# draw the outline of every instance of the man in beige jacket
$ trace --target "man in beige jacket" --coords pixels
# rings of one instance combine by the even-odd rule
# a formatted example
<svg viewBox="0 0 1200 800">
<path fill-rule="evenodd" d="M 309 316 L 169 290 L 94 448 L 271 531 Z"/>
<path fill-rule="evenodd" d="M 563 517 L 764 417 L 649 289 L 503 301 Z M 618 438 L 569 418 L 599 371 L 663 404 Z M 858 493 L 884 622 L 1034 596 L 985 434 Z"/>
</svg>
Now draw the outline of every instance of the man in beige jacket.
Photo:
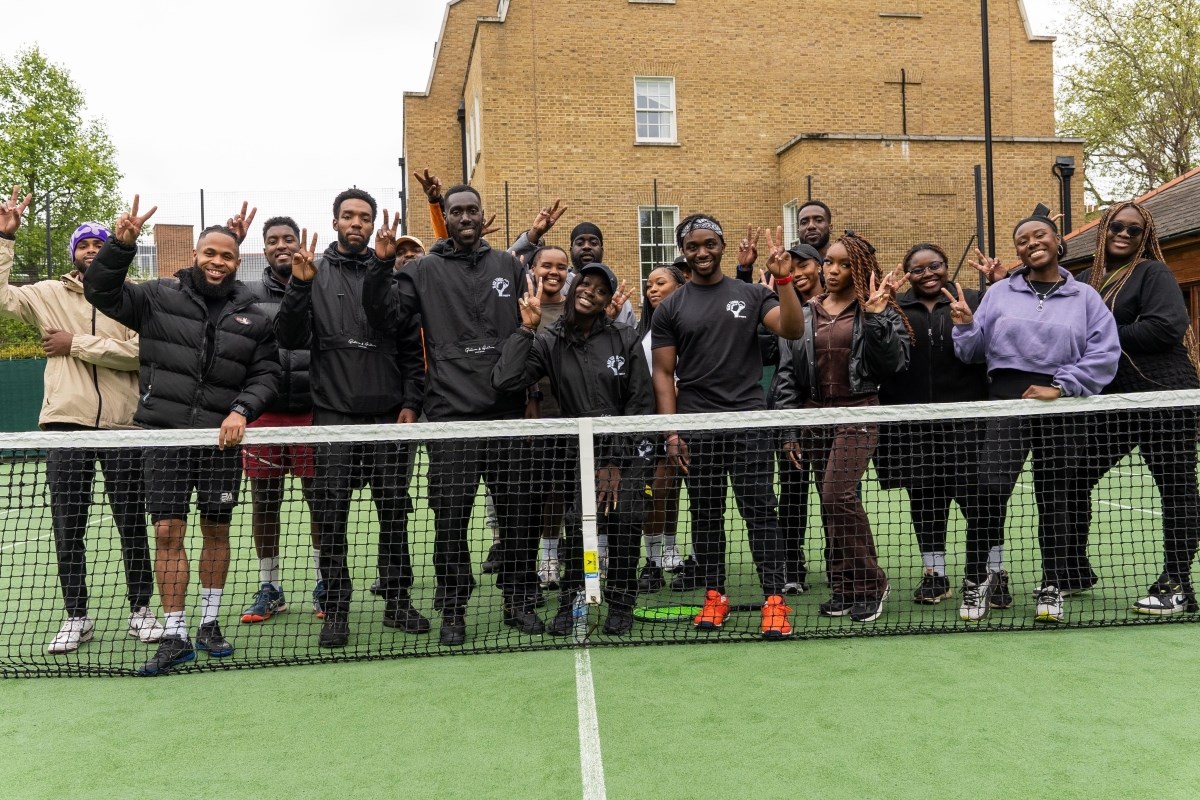
<svg viewBox="0 0 1200 800">
<path fill-rule="evenodd" d="M 56 280 L 47 280 L 26 286 L 9 286 L 15 236 L 32 196 L 21 199 L 15 186 L 9 201 L 0 203 L 0 316 L 17 319 L 40 329 L 47 359 L 39 426 L 46 431 L 75 431 L 130 428 L 138 391 L 138 334 L 96 311 L 84 297 L 81 277 L 110 233 L 99 223 L 80 224 L 70 240 L 70 254 L 75 269 Z M 100 463 L 114 521 L 120 536 L 130 608 L 128 635 L 147 643 L 159 641 L 165 631 L 149 607 L 153 586 L 142 484 L 140 452 L 129 449 L 54 449 L 49 452 L 46 465 L 59 574 L 67 618 L 46 650 L 52 654 L 70 653 L 94 636 L 94 624 L 88 615 L 85 538 L 96 463 Z"/>
</svg>

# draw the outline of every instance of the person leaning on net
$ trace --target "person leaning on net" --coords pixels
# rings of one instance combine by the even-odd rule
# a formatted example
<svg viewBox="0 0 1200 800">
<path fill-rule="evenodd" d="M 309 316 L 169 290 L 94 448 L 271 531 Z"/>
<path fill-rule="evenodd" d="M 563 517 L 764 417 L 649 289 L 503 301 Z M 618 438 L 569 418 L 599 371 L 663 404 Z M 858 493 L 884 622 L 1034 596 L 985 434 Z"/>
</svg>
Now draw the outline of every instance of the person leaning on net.
<svg viewBox="0 0 1200 800">
<path fill-rule="evenodd" d="M 723 275 L 720 267 L 725 245 L 722 228 L 715 218 L 698 213 L 683 220 L 676 230 L 676 241 L 691 268 L 692 280 L 667 297 L 655 311 L 652 328 L 653 378 L 658 413 L 720 413 L 766 409 L 762 381 L 763 365 L 757 330 L 760 323 L 776 335 L 794 339 L 804 333 L 804 319 L 799 296 L 791 290 L 778 296 L 763 284 L 748 284 Z M 666 434 L 667 457 L 683 471 L 692 505 L 692 546 L 706 592 L 704 606 L 692 623 L 699 630 L 720 630 L 731 610 L 726 591 L 726 536 L 724 527 L 728 477 L 746 524 L 748 539 L 765 600 L 762 609 L 761 633 L 765 639 L 790 637 L 789 610 L 782 598 L 786 576 L 780 548 L 774 480 L 773 435 L 765 430 L 726 430 Z M 772 240 L 768 267 L 780 287 L 791 283 L 791 263 L 783 247 Z"/>
<path fill-rule="evenodd" d="M 1122 353 L 1115 379 L 1103 390 L 1107 393 L 1200 389 L 1196 366 L 1189 356 L 1190 314 L 1175 276 L 1166 264 L 1158 242 L 1155 223 L 1148 209 L 1134 202 L 1123 202 L 1106 209 L 1097 227 L 1097 247 L 1092 266 L 1077 278 L 1098 290 L 1115 317 Z M 1133 603 L 1135 613 L 1159 617 L 1200 611 L 1190 577 L 1200 535 L 1200 495 L 1197 488 L 1197 411 L 1194 405 L 1112 412 L 1099 418 L 1089 437 L 1089 491 L 1118 462 L 1137 447 L 1154 480 L 1161 498 L 1163 534 L 1163 571 L 1144 597 Z"/>
<path fill-rule="evenodd" d="M 16 186 L 9 201 L 0 203 L 0 317 L 14 318 L 41 329 L 46 356 L 44 400 L 39 417 L 40 429 L 51 431 L 107 430 L 130 428 L 137 397 L 138 337 L 130 328 L 94 311 L 83 295 L 82 277 L 111 233 L 105 226 L 91 222 L 81 224 L 73 233 L 68 250 L 75 269 L 56 280 L 45 280 L 29 286 L 11 286 L 8 280 L 13 261 L 15 234 L 32 196 L 21 199 Z M 89 616 L 85 538 L 92 496 L 95 463 L 99 461 L 121 545 L 130 611 L 128 634 L 146 643 L 158 642 L 165 630 L 148 607 L 153 592 L 139 452 L 128 449 L 88 449 L 54 448 L 47 455 L 47 475 L 59 577 L 67 618 L 47 648 L 49 654 L 70 653 L 94 636 L 94 624 Z"/>
<path fill-rule="evenodd" d="M 416 422 L 420 413 L 424 371 L 419 334 L 413 315 L 385 327 L 373 323 L 361 312 L 366 275 L 378 266 L 392 283 L 399 216 L 391 225 L 385 208 L 383 225 L 375 232 L 377 206 L 373 197 L 361 189 L 347 189 L 334 198 L 332 226 L 337 238 L 316 262 L 316 234 L 301 246 L 292 259 L 292 275 L 274 324 L 282 346 L 311 349 L 314 425 L 410 424 Z M 413 606 L 410 594 L 414 578 L 408 539 L 408 517 L 412 509 L 408 491 L 412 472 L 411 445 L 405 441 L 324 444 L 316 449 L 316 485 L 314 504 L 320 538 L 320 573 L 325 583 L 324 624 L 317 641 L 321 648 L 342 648 L 349 642 L 349 617 L 353 589 L 348 561 L 348 525 L 356 467 L 360 463 L 370 486 L 379 521 L 378 573 L 385 604 L 382 625 L 418 635 L 430 631 L 429 621 Z M 374 250 L 369 248 L 374 231 Z"/>
<path fill-rule="evenodd" d="M 877 407 L 880 381 L 908 364 L 912 333 L 894 298 L 897 275 L 881 276 L 873 245 L 849 231 L 829 245 L 824 260 L 825 292 L 810 300 L 811 322 L 801 339 L 781 342 L 778 395 L 779 408 Z M 783 439 L 793 466 L 800 469 L 805 458 L 811 460 L 813 479 L 818 485 L 826 537 L 826 557 L 831 599 L 819 605 L 819 614 L 830 617 L 848 616 L 852 621 L 864 623 L 879 619 L 890 591 L 889 580 L 880 565 L 870 520 L 862 504 L 859 485 L 877 445 L 878 434 L 877 425 L 861 423 L 811 426 Z"/>
<path fill-rule="evenodd" d="M 135 194 L 131 210 L 118 218 L 114 236 L 106 243 L 84 276 L 85 297 L 101 312 L 139 332 L 141 352 L 140 395 L 133 422 L 145 429 L 218 429 L 216 446 L 147 447 L 143 461 L 147 505 L 156 534 L 155 567 L 167 626 L 156 655 L 141 667 L 140 674 L 155 675 L 195 658 L 195 647 L 217 658 L 230 655 L 234 649 L 221 632 L 217 616 L 230 563 L 229 528 L 241 478 L 240 446 L 246 426 L 268 408 L 276 396 L 280 375 L 277 345 L 268 317 L 256 306 L 256 296 L 234 277 L 240 261 L 237 234 L 225 226 L 212 226 L 201 232 L 193 252 L 193 264 L 178 271 L 174 277 L 135 284 L 125 281 L 142 227 L 157 207 L 139 216 L 139 197 Z M 199 567 L 202 601 L 201 621 L 193 647 L 184 612 L 189 580 L 189 564 L 184 542 L 191 495 L 195 488 L 203 543 Z"/>
<path fill-rule="evenodd" d="M 609 267 L 596 261 L 583 267 L 566 296 L 561 318 L 546 330 L 537 331 L 541 320 L 542 288 L 527 277 L 527 291 L 521 302 L 522 327 L 509 337 L 492 372 L 492 384 L 500 391 L 515 391 L 546 378 L 565 418 L 653 414 L 654 404 L 650 378 L 636 330 L 609 321 L 606 312 L 619 283 Z M 610 555 L 604 594 L 609 606 L 603 632 L 622 636 L 633 628 L 632 610 L 637 597 L 637 564 L 642 521 L 647 507 L 645 487 L 653 472 L 654 445 L 649 435 L 602 437 L 596 449 L 597 516 L 600 534 L 607 537 Z M 567 636 L 574 628 L 573 599 L 584 587 L 578 443 L 571 443 L 549 456 L 558 460 L 557 469 L 574 475 L 575 498 L 561 560 L 564 566 L 558 610 L 547 631 L 553 636 Z"/>
<path fill-rule="evenodd" d="M 1121 349 L 1113 316 L 1095 290 L 1080 282 L 1058 263 L 1067 252 L 1053 220 L 1036 214 L 1017 223 L 1012 238 L 1022 266 L 992 286 L 974 311 L 960 287 L 942 290 L 949 299 L 955 352 L 963 362 L 987 364 L 990 399 L 1031 399 L 1051 402 L 1065 396 L 1083 397 L 1098 394 L 1115 376 Z M 1091 589 L 1098 580 L 1088 557 L 1089 489 L 1082 465 L 1087 457 L 1087 418 L 1081 414 L 1019 416 L 989 416 L 980 462 L 982 506 L 979 536 L 967 538 L 964 575 L 977 586 L 964 588 L 963 615 L 986 602 L 995 581 L 1000 579 L 999 565 L 988 559 L 989 550 L 1004 544 L 1006 506 L 1029 453 L 1038 515 L 1037 532 L 1042 559 L 1042 578 L 1036 593 L 1035 621 L 1046 623 L 1064 622 L 1063 596 Z"/>
<path fill-rule="evenodd" d="M 450 187 L 445 194 L 446 225 L 450 237 L 435 244 L 430 253 L 399 272 L 394 281 L 390 269 L 378 261 L 371 266 L 359 300 L 371 326 L 391 332 L 419 313 L 423 330 L 428 369 L 423 404 L 428 421 L 519 420 L 524 414 L 525 391 L 499 392 L 491 386 L 491 374 L 503 343 L 520 325 L 518 297 L 525 284 L 526 269 L 517 258 L 505 251 L 492 249 L 482 237 L 484 219 L 480 195 L 466 184 Z M 494 499 L 500 535 L 497 583 L 503 597 L 503 622 L 528 635 L 544 633 L 544 624 L 534 611 L 539 592 L 535 568 L 537 533 L 528 488 L 532 459 L 531 444 L 523 437 L 498 443 L 481 439 L 428 441 L 430 496 L 435 525 L 434 562 L 437 584 L 435 603 L 442 613 L 440 643 L 457 647 L 466 641 L 465 606 L 475 586 L 467 533 L 479 480 L 483 479 Z"/>
</svg>

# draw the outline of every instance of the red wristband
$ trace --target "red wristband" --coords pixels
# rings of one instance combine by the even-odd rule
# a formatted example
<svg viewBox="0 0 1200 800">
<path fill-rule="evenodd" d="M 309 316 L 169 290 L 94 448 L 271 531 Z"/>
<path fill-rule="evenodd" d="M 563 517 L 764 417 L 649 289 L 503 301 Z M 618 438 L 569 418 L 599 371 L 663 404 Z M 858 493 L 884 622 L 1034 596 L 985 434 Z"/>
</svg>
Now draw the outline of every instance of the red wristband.
<svg viewBox="0 0 1200 800">
<path fill-rule="evenodd" d="M 774 282 L 775 286 L 779 286 L 786 285 L 791 283 L 793 279 L 793 275 L 788 275 L 781 278 L 776 278 Z"/>
</svg>

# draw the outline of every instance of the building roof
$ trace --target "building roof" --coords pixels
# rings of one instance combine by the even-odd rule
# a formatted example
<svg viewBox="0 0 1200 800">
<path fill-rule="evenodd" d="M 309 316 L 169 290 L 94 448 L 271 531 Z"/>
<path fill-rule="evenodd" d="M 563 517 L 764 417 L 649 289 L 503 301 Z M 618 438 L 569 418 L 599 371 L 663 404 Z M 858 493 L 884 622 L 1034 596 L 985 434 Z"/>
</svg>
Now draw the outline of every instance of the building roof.
<svg viewBox="0 0 1200 800">
<path fill-rule="evenodd" d="M 1153 216 L 1158 230 L 1160 244 L 1166 245 L 1172 240 L 1200 234 L 1200 167 L 1166 183 L 1137 198 L 1136 202 L 1145 206 Z M 1092 261 L 1096 245 L 1098 219 L 1089 224 L 1072 232 L 1065 239 L 1068 245 L 1068 257 L 1063 263 L 1065 267 Z"/>
</svg>

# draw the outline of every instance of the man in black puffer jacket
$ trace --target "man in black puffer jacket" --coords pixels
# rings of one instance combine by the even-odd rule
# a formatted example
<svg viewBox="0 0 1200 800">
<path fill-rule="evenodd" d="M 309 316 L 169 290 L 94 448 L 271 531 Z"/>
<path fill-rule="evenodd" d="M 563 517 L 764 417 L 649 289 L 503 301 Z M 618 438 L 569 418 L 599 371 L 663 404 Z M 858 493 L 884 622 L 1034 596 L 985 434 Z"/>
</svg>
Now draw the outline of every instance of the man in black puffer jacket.
<svg viewBox="0 0 1200 800">
<path fill-rule="evenodd" d="M 147 448 L 143 463 L 147 503 L 156 534 L 155 566 L 167 629 L 155 656 L 140 669 L 142 674 L 159 674 L 195 657 L 184 614 L 189 568 L 184 542 L 191 494 L 195 488 L 203 540 L 199 571 L 202 590 L 202 620 L 194 645 L 219 658 L 234 652 L 216 622 L 229 563 L 229 527 L 240 481 L 240 449 L 246 423 L 258 417 L 275 400 L 280 372 L 276 342 L 268 318 L 255 305 L 255 296 L 234 278 L 240 259 L 236 235 L 225 226 L 213 226 L 200 233 L 191 267 L 178 271 L 173 279 L 154 280 L 140 285 L 125 282 L 142 226 L 155 209 L 139 217 L 137 195 L 130 212 L 119 217 L 113 234 L 84 276 L 85 297 L 101 312 L 140 333 L 140 396 L 133 422 L 144 428 L 219 428 L 217 447 L 205 446 Z"/>
<path fill-rule="evenodd" d="M 419 332 L 411 317 L 386 329 L 368 322 L 361 301 L 367 270 L 379 267 L 391 276 L 395 259 L 395 232 L 384 223 L 376 239 L 376 253 L 367 248 L 378 210 L 374 199 L 363 190 L 349 189 L 339 194 L 332 204 L 337 241 L 326 249 L 319 265 L 314 264 L 316 241 L 302 243 L 292 260 L 292 275 L 274 324 L 282 347 L 310 349 L 314 425 L 347 425 L 415 422 L 420 412 L 424 373 Z M 412 507 L 407 491 L 413 467 L 409 442 L 368 442 L 327 445 L 316 449 L 315 513 L 320 539 L 320 572 L 325 584 L 325 623 L 317 643 L 322 647 L 344 647 L 348 641 L 352 587 L 347 561 L 347 528 L 355 466 L 360 463 L 370 485 L 380 524 L 379 567 L 381 588 L 386 602 L 383 625 L 412 633 L 429 632 L 429 622 L 410 603 L 413 574 L 407 537 L 407 519 Z"/>
<path fill-rule="evenodd" d="M 509 253 L 492 249 L 481 237 L 485 219 L 478 191 L 462 184 L 445 192 L 445 210 L 448 239 L 438 242 L 429 254 L 410 263 L 393 279 L 390 264 L 376 263 L 371 268 L 359 299 L 372 325 L 387 330 L 420 314 L 429 369 L 424 401 L 426 414 L 430 422 L 521 419 L 524 409 L 524 391 L 496 391 L 490 379 L 504 342 L 520 325 L 518 298 L 525 289 L 525 267 Z M 532 468 L 532 446 L 526 439 L 518 438 L 500 443 L 479 439 L 429 441 L 428 485 L 439 487 L 429 498 L 435 521 L 434 564 L 443 619 L 439 641 L 447 646 L 465 643 L 465 608 L 474 586 L 467 532 L 479 480 L 483 478 L 495 502 L 500 529 L 498 585 L 503 595 L 505 623 L 527 634 L 540 634 L 546 629 L 534 610 L 539 591 L 535 569 L 537 538 L 527 484 Z"/>
</svg>

